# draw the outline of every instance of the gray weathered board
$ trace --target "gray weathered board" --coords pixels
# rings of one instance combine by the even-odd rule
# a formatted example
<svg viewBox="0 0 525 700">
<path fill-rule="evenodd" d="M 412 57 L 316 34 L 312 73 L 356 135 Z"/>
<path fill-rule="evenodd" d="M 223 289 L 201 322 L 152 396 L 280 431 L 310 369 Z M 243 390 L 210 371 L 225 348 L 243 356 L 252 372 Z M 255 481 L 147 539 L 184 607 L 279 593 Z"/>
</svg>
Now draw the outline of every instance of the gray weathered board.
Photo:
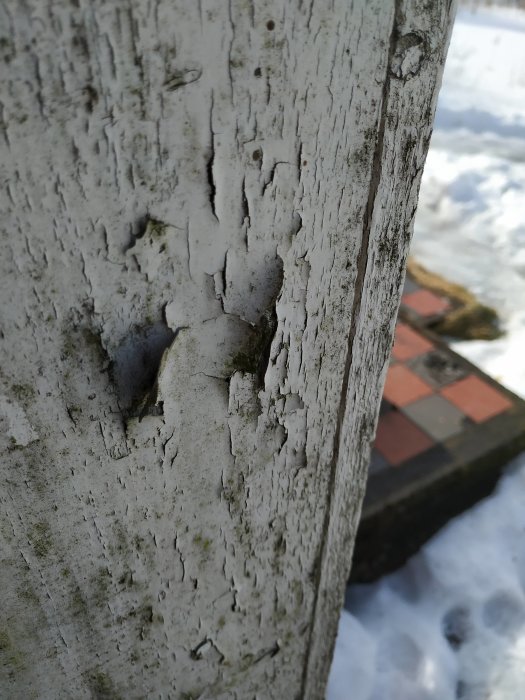
<svg viewBox="0 0 525 700">
<path fill-rule="evenodd" d="M 5 0 L 0 4 L 1 254 L 1 560 L 0 696 L 4 698 L 322 698 L 365 482 L 367 462 L 400 293 L 411 227 L 453 12 L 449 0 L 220 1 L 190 0 Z"/>
</svg>

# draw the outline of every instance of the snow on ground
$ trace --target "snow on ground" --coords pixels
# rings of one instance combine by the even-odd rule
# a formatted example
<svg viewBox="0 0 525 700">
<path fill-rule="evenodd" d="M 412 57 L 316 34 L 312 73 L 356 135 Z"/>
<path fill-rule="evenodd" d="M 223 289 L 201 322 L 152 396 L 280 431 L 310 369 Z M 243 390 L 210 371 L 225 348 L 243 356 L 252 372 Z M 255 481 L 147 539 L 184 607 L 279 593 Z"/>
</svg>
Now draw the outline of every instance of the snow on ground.
<svg viewBox="0 0 525 700">
<path fill-rule="evenodd" d="M 520 348 L 525 347 L 525 11 L 501 9 L 474 12 L 460 11 L 455 25 L 436 117 L 435 129 L 423 179 L 412 248 L 415 258 L 436 272 L 469 288 L 483 301 L 495 307 L 500 312 L 507 335 L 497 342 L 454 343 L 453 348 L 525 398 L 525 364 Z"/>
<path fill-rule="evenodd" d="M 329 700 L 525 700 L 525 454 L 509 466 L 495 494 L 450 523 L 399 571 L 371 585 L 350 587 L 346 604 L 353 614 L 343 611 L 327 694 Z M 416 259 L 452 281 L 461 283 L 501 313 L 506 334 L 501 340 L 454 343 L 453 348 L 525 398 L 525 128 L 525 11 L 496 8 L 473 12 L 461 10 L 456 21 L 437 113 L 435 130 L 423 180 L 412 251 Z"/>
<path fill-rule="evenodd" d="M 525 700 L 525 549 L 523 545 L 525 530 L 525 458 L 523 454 L 514 464 L 514 470 L 502 480 L 495 494 L 449 524 L 399 571 L 372 585 L 350 587 L 347 602 L 354 614 L 343 611 L 327 695 L 328 700 L 515 700 Z"/>
</svg>

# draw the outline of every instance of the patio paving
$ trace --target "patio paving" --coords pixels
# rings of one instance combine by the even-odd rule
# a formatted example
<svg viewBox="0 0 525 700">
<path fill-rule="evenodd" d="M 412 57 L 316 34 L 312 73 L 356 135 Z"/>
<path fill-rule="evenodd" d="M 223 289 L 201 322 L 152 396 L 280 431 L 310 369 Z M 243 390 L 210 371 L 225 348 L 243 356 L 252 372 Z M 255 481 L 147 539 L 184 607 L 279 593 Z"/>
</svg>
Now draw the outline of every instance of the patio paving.
<svg viewBox="0 0 525 700">
<path fill-rule="evenodd" d="M 507 461 L 525 448 L 525 402 L 507 390 L 450 349 L 443 340 L 428 329 L 429 319 L 433 321 L 452 307 L 447 299 L 422 289 L 408 278 L 398 321 L 370 465 L 369 478 L 355 550 L 351 581 L 370 581 L 398 567 L 447 521 L 490 493 Z"/>
</svg>

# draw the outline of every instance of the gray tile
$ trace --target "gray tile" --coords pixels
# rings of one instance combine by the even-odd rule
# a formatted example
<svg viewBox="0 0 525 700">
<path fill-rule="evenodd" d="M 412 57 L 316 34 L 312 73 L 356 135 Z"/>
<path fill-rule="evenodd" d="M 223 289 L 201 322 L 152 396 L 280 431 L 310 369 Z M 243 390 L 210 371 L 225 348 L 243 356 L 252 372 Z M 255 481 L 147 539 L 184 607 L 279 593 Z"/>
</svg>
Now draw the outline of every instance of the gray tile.
<svg viewBox="0 0 525 700">
<path fill-rule="evenodd" d="M 403 294 L 403 295 L 408 294 L 418 291 L 421 289 L 420 285 L 419 285 L 411 279 L 411 277 L 407 274 L 404 285 Z"/>
<path fill-rule="evenodd" d="M 464 377 L 468 372 L 455 358 L 445 351 L 440 350 L 436 350 L 410 360 L 406 363 L 408 367 L 431 386 L 435 389 L 443 387 Z"/>
<path fill-rule="evenodd" d="M 376 450 L 372 448 L 371 458 L 369 468 L 369 474 L 377 473 L 377 472 L 381 471 L 389 466 L 389 464 L 383 456 Z"/>
<path fill-rule="evenodd" d="M 401 411 L 406 415 L 423 430 L 434 439 L 439 442 L 446 440 L 454 435 L 461 433 L 466 425 L 467 419 L 465 415 L 448 401 L 442 397 L 437 395 L 433 395 L 412 403 Z"/>
<path fill-rule="evenodd" d="M 392 410 L 393 410 L 393 406 L 390 402 L 383 398 L 380 405 L 380 416 L 385 414 Z"/>
</svg>

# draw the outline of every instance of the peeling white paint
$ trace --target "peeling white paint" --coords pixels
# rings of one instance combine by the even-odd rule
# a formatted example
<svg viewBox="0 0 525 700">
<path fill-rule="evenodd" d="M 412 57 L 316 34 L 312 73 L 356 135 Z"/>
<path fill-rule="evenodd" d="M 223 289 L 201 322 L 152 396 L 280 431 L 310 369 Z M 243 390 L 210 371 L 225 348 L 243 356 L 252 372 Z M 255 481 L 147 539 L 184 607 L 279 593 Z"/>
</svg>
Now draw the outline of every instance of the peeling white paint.
<svg viewBox="0 0 525 700">
<path fill-rule="evenodd" d="M 450 24 L 449 1 L 364 2 L 177 1 L 52 2 L 7 0 L 1 11 L 2 46 L 9 68 L 2 75 L 0 118 L 3 129 L 0 203 L 5 244 L 0 280 L 5 297 L 0 384 L 9 398 L 18 387 L 38 388 L 23 406 L 37 439 L 7 453 L 0 467 L 2 481 L 0 589 L 3 595 L 8 674 L 0 680 L 0 695 L 8 697 L 243 698 L 322 698 L 363 490 L 367 459 L 398 304 L 412 220 Z M 396 69 L 397 38 L 413 34 L 424 36 L 425 59 L 404 58 Z"/>
<path fill-rule="evenodd" d="M 5 420 L 7 423 L 7 436 L 13 446 L 24 447 L 38 439 L 38 435 L 31 425 L 23 408 L 16 402 L 0 394 L 0 420 Z"/>
</svg>

